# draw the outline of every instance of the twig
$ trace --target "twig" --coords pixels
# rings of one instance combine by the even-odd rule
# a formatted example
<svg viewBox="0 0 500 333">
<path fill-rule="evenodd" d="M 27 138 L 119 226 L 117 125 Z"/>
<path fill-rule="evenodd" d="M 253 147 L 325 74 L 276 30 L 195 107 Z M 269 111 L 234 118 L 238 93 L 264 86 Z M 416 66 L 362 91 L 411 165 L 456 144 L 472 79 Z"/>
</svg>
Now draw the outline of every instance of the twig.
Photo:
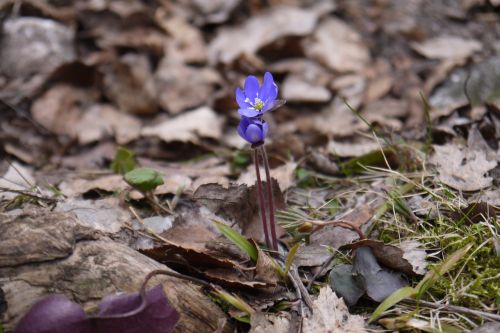
<svg viewBox="0 0 500 333">
<path fill-rule="evenodd" d="M 270 170 L 269 163 L 266 151 L 263 144 L 260 149 L 261 151 L 265 168 L 266 178 L 266 182 L 268 195 L 269 209 L 269 220 L 273 250 L 278 252 L 278 246 L 276 230 L 275 223 L 275 218 L 274 213 L 275 215 L 274 201 L 272 187 L 272 180 L 270 174 Z"/>
<path fill-rule="evenodd" d="M 138 214 L 132 206 L 128 206 L 128 208 L 130 211 L 142 226 L 143 226 L 145 230 L 157 239 L 166 243 L 167 244 L 173 244 L 165 238 L 159 235 L 150 229 L 146 226 L 143 220 Z"/>
<path fill-rule="evenodd" d="M 259 159 L 258 150 L 254 148 L 254 161 L 256 173 L 257 181 L 257 188 L 259 200 L 259 204 L 261 212 L 261 216 L 262 226 L 264 231 L 266 246 L 271 249 L 271 243 L 269 239 L 269 235 L 268 232 L 266 219 L 265 202 L 263 194 L 262 183 L 259 166 Z"/>
<path fill-rule="evenodd" d="M 312 314 L 313 310 L 313 303 L 311 298 L 306 288 L 303 284 L 298 272 L 297 268 L 293 264 L 289 272 L 289 276 L 292 281 L 292 282 L 296 288 L 300 291 L 302 300 L 303 300 L 308 307 Z"/>
<path fill-rule="evenodd" d="M 406 298 L 400 302 L 411 305 L 419 305 L 435 309 L 438 309 L 465 314 L 473 315 L 480 318 L 484 318 L 495 321 L 500 321 L 500 315 L 495 314 L 467 308 L 459 306 L 443 304 L 432 302 L 420 300 L 418 301 L 410 298 Z"/>
<path fill-rule="evenodd" d="M 307 290 L 311 290 L 312 285 L 314 282 L 323 272 L 333 261 L 335 257 L 335 254 L 332 254 L 329 258 L 321 267 L 313 276 L 309 281 L 307 286 Z"/>
<path fill-rule="evenodd" d="M 355 225 L 351 222 L 342 220 L 322 221 L 316 220 L 307 220 L 303 222 L 307 222 L 310 223 L 319 227 L 313 231 L 313 232 L 317 231 L 325 226 L 330 225 L 335 225 L 347 228 L 352 230 L 356 232 L 358 235 L 360 239 L 366 239 L 365 235 L 359 227 Z"/>
</svg>

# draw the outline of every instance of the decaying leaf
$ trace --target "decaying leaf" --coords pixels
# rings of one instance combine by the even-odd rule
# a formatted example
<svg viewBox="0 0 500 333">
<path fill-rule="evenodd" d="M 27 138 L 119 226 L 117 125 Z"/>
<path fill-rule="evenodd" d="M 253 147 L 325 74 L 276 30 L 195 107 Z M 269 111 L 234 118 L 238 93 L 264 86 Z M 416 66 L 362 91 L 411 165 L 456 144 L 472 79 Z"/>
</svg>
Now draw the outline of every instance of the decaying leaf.
<svg viewBox="0 0 500 333">
<path fill-rule="evenodd" d="M 358 157 L 366 154 L 372 151 L 379 149 L 382 145 L 372 140 L 361 139 L 356 141 L 354 143 L 352 139 L 346 142 L 341 142 L 333 140 L 329 142 L 327 148 L 329 152 L 336 156 L 343 157 Z"/>
<path fill-rule="evenodd" d="M 447 144 L 442 146 L 433 145 L 435 154 L 431 157 L 430 162 L 436 166 L 439 173 L 439 179 L 447 185 L 455 189 L 465 191 L 477 191 L 492 185 L 493 178 L 484 175 L 497 166 L 497 161 L 490 161 L 486 158 L 486 154 L 482 151 L 473 150 L 453 144 Z"/>
<path fill-rule="evenodd" d="M 141 125 L 141 122 L 136 118 L 120 112 L 110 105 L 100 104 L 95 104 L 84 112 L 84 113 L 77 125 L 77 133 L 78 139 L 81 144 L 86 144 L 98 141 L 108 136 L 115 137 L 118 144 L 125 144 L 139 137 Z"/>
<path fill-rule="evenodd" d="M 303 333 L 326 333 L 331 332 L 354 333 L 361 333 L 366 332 L 364 322 L 361 316 L 357 315 L 351 315 L 343 300 L 334 293 L 329 286 L 321 288 L 318 298 L 313 301 L 313 312 L 312 316 L 308 318 L 304 318 L 303 325 Z"/>
<path fill-rule="evenodd" d="M 238 28 L 224 29 L 220 31 L 209 47 L 209 58 L 212 63 L 216 62 L 229 63 L 236 59 L 243 54 L 254 54 L 262 47 L 281 38 L 288 36 L 301 36 L 309 34 L 315 28 L 318 17 L 317 13 L 312 10 L 308 10 L 295 7 L 282 6 L 280 7 L 275 7 L 270 11 L 258 16 L 252 17 L 245 24 Z"/>
<path fill-rule="evenodd" d="M 282 191 L 289 189 L 290 187 L 294 185 L 294 172 L 297 165 L 295 162 L 288 162 L 285 164 L 270 170 L 270 176 L 278 181 L 279 186 Z M 239 184 L 245 184 L 249 186 L 253 185 L 256 181 L 255 166 L 250 165 L 247 172 L 241 174 L 237 182 Z M 261 165 L 260 169 L 261 177 L 265 174 L 265 170 Z"/>
<path fill-rule="evenodd" d="M 156 136 L 167 142 L 177 141 L 198 143 L 200 138 L 206 138 L 219 139 L 222 135 L 222 129 L 223 121 L 213 110 L 208 107 L 200 107 L 200 108 L 184 113 L 183 114 L 167 120 L 155 126 L 147 127 L 143 128 L 141 132 L 142 136 Z"/>
<path fill-rule="evenodd" d="M 286 102 L 318 103 L 327 102 L 331 99 L 331 92 L 327 88 L 322 85 L 317 84 L 309 81 L 297 76 L 288 76 L 283 83 L 282 88 L 282 97 L 288 101 Z"/>
<path fill-rule="evenodd" d="M 464 39 L 460 37 L 452 36 L 440 36 L 427 40 L 422 43 L 413 43 L 412 46 L 416 51 L 428 58 L 435 59 L 465 58 L 482 49 L 482 44 L 475 39 Z"/>
<path fill-rule="evenodd" d="M 364 239 L 351 244 L 345 245 L 340 248 L 342 250 L 349 249 L 354 250 L 363 247 L 370 247 L 378 262 L 384 266 L 406 274 L 411 276 L 416 275 L 422 275 L 426 273 L 426 261 L 425 263 L 426 254 L 425 250 L 419 248 L 420 244 L 416 241 L 403 241 L 399 247 L 391 245 L 387 245 L 382 241 L 368 239 Z"/>
<path fill-rule="evenodd" d="M 255 312 L 251 317 L 251 326 L 250 333 L 266 333 L 270 332 L 279 333 L 285 333 L 290 332 L 290 315 L 286 313 L 275 314 L 269 313 Z"/>
<path fill-rule="evenodd" d="M 362 69 L 366 66 L 370 59 L 369 51 L 363 42 L 361 37 L 355 30 L 339 19 L 330 18 L 323 21 L 319 26 L 313 35 L 313 39 L 310 45 L 306 46 L 305 50 L 308 57 L 314 59 L 333 70 L 340 72 L 358 71 Z"/>
<path fill-rule="evenodd" d="M 220 83 L 220 77 L 218 73 L 212 69 L 204 67 L 202 68 L 186 65 L 178 60 L 168 58 L 164 58 L 160 63 L 155 73 L 155 81 L 158 101 L 160 105 L 172 114 L 176 114 L 187 109 L 198 107 L 207 103 L 211 98 L 216 85 Z"/>
<path fill-rule="evenodd" d="M 353 265 L 353 274 L 355 274 L 366 291 L 366 294 L 375 301 L 380 302 L 397 290 L 408 285 L 408 282 L 403 278 L 401 273 L 391 271 L 380 266 L 370 247 L 360 247 L 356 250 Z"/>
<path fill-rule="evenodd" d="M 354 266 L 346 264 L 342 264 L 334 267 L 331 271 L 329 277 L 329 284 L 335 292 L 341 296 L 349 307 L 357 303 L 357 301 L 365 294 L 365 290 L 358 280 L 356 280 L 352 272 Z"/>
</svg>

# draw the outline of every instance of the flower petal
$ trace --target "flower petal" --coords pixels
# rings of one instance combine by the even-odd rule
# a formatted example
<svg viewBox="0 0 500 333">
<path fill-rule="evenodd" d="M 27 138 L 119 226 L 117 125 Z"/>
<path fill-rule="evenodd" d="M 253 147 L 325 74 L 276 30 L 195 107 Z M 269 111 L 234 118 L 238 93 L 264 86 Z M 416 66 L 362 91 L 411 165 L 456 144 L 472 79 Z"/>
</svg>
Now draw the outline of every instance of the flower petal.
<svg viewBox="0 0 500 333">
<path fill-rule="evenodd" d="M 236 98 L 236 100 L 240 108 L 247 108 L 252 105 L 248 104 L 250 103 L 245 102 L 246 97 L 243 91 L 238 87 L 235 92 Z"/>
<path fill-rule="evenodd" d="M 245 134 L 245 139 L 249 142 L 253 144 L 260 142 L 263 140 L 263 135 L 262 128 L 259 126 L 255 124 L 250 124 L 247 128 Z"/>
<path fill-rule="evenodd" d="M 268 103 L 272 103 L 277 97 L 278 92 L 278 88 L 274 81 L 271 73 L 270 72 L 266 72 L 264 76 L 263 84 L 260 90 L 260 94 L 259 95 L 263 102 L 267 105 Z"/>
<path fill-rule="evenodd" d="M 258 79 L 254 76 L 248 76 L 246 80 L 245 79 L 244 90 L 245 94 L 248 99 L 253 103 L 254 99 L 258 96 L 259 90 L 259 84 Z"/>
<path fill-rule="evenodd" d="M 245 117 L 252 118 L 257 116 L 261 113 L 259 111 L 252 108 L 240 108 L 238 111 L 240 115 L 244 116 Z"/>
</svg>

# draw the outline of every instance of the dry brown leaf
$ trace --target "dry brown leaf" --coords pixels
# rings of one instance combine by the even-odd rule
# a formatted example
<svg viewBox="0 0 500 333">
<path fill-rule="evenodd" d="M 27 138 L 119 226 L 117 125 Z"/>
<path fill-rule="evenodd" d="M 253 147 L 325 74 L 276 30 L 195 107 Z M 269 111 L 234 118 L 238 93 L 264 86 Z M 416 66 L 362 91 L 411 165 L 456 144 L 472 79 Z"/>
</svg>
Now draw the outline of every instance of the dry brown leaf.
<svg viewBox="0 0 500 333">
<path fill-rule="evenodd" d="M 331 93 L 326 87 L 310 82 L 299 76 L 293 75 L 289 75 L 284 81 L 282 87 L 282 94 L 283 98 L 287 100 L 287 102 L 298 102 L 309 103 L 328 102 L 331 98 Z"/>
<path fill-rule="evenodd" d="M 364 321 L 362 317 L 358 315 L 351 315 L 349 312 L 345 302 L 334 293 L 329 286 L 325 286 L 320 291 L 318 298 L 313 301 L 313 315 L 307 318 L 304 318 L 303 325 L 303 333 L 329 333 L 333 332 L 344 333 L 361 333 L 366 332 Z"/>
<path fill-rule="evenodd" d="M 53 133 L 61 135 L 68 135 L 72 137 L 76 136 L 78 132 L 77 126 L 83 113 L 81 105 L 91 102 L 97 98 L 96 92 L 92 90 L 78 88 L 67 85 L 60 84 L 53 87 L 47 91 L 39 98 L 34 102 L 31 108 L 31 113 L 36 121 L 44 127 Z"/>
<path fill-rule="evenodd" d="M 186 65 L 177 60 L 165 57 L 160 63 L 155 74 L 155 78 L 157 93 L 157 98 L 161 106 L 172 114 L 176 114 L 187 109 L 199 106 L 207 103 L 212 95 L 216 85 L 221 81 L 219 74 L 213 69 L 206 67 L 200 68 Z"/>
<path fill-rule="evenodd" d="M 270 176 L 278 181 L 279 186 L 282 191 L 284 191 L 288 189 L 294 185 L 294 172 L 297 166 L 296 162 L 288 162 L 285 164 L 270 170 Z M 238 184 L 245 184 L 248 186 L 255 184 L 256 180 L 255 167 L 254 165 L 250 165 L 245 173 L 241 174 L 237 181 Z M 260 169 L 261 177 L 265 178 L 265 170 L 261 165 Z"/>
<path fill-rule="evenodd" d="M 222 135 L 223 120 L 210 108 L 204 106 L 169 119 L 157 125 L 143 128 L 141 132 L 142 136 L 156 136 L 166 142 L 180 141 L 198 143 L 200 138 L 206 138 L 219 139 Z"/>
<path fill-rule="evenodd" d="M 281 38 L 288 36 L 303 36 L 311 33 L 316 25 L 318 17 L 317 13 L 312 10 L 308 10 L 295 7 L 281 6 L 277 6 L 265 13 L 251 18 L 240 27 L 224 29 L 220 30 L 215 38 L 209 46 L 209 60 L 213 63 L 217 62 L 230 63 L 243 54 L 254 54 L 262 47 Z"/>
<path fill-rule="evenodd" d="M 98 141 L 108 136 L 115 136 L 117 144 L 125 144 L 139 137 L 140 134 L 141 122 L 135 118 L 126 114 L 121 113 L 111 105 L 99 104 L 95 104 L 85 111 L 77 126 L 77 133 L 78 139 L 81 144 L 86 144 Z"/>
<path fill-rule="evenodd" d="M 370 152 L 381 148 L 381 145 L 371 140 L 362 139 L 352 142 L 352 140 L 345 142 L 341 142 L 333 140 L 328 143 L 327 149 L 331 154 L 342 157 L 356 157 L 364 155 Z"/>
<path fill-rule="evenodd" d="M 321 133 L 332 136 L 339 137 L 348 137 L 357 131 L 368 128 L 361 120 L 354 115 L 340 99 L 336 98 L 329 106 L 325 107 L 319 115 L 314 118 L 314 128 Z"/>
<path fill-rule="evenodd" d="M 173 58 L 186 63 L 204 63 L 207 59 L 207 49 L 200 30 L 195 28 L 185 19 L 179 16 L 167 17 L 167 12 L 159 8 L 156 14 L 156 21 L 172 36 L 173 40 L 169 40 L 166 44 L 166 54 L 169 58 Z"/>
<path fill-rule="evenodd" d="M 255 278 L 256 280 L 264 282 L 271 286 L 275 286 L 279 282 L 279 278 L 278 273 L 276 270 L 276 263 L 264 252 L 260 248 L 254 241 L 253 243 L 258 252 L 258 257 L 256 265 Z"/>
<path fill-rule="evenodd" d="M 120 60 L 116 60 L 109 64 L 100 67 L 103 75 L 104 92 L 108 98 L 116 104 L 121 111 L 132 114 L 152 114 L 158 112 L 158 104 L 155 99 L 155 87 L 150 62 L 146 56 L 129 53 L 123 56 Z"/>
<path fill-rule="evenodd" d="M 435 165 L 439 174 L 440 181 L 455 189 L 465 191 L 477 191 L 492 185 L 493 178 L 484 175 L 497 166 L 497 161 L 489 161 L 483 151 L 473 150 L 453 144 L 447 144 L 442 146 L 434 145 L 434 153 L 429 162 Z"/>
<path fill-rule="evenodd" d="M 353 243 L 342 246 L 338 249 L 343 250 L 347 249 L 352 250 L 363 247 L 367 247 L 371 248 L 378 262 L 388 268 L 390 268 L 408 275 L 422 275 L 426 273 L 426 261 L 425 263 L 426 251 L 420 248 L 421 244 L 416 241 L 403 241 L 399 247 L 391 245 L 387 245 L 382 241 L 370 239 L 365 239 Z"/>
<path fill-rule="evenodd" d="M 412 43 L 412 47 L 419 53 L 430 59 L 443 59 L 462 58 L 466 58 L 482 49 L 482 45 L 479 41 L 472 39 L 465 39 L 460 37 L 444 35 L 445 36 L 440 36 L 427 40 L 422 43 Z"/>
<path fill-rule="evenodd" d="M 360 71 L 367 65 L 370 60 L 369 52 L 360 35 L 351 27 L 339 19 L 334 18 L 330 18 L 323 21 L 319 26 L 313 35 L 313 38 L 309 45 L 306 45 L 305 50 L 307 56 L 317 61 L 331 69 L 339 72 Z"/>
</svg>

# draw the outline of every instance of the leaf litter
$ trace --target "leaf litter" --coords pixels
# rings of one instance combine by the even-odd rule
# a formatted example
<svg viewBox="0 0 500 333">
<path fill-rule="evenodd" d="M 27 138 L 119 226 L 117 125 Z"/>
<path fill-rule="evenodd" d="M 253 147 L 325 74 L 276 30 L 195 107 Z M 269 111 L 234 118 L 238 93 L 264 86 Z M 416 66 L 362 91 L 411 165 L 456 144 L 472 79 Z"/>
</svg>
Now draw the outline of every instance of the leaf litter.
<svg viewBox="0 0 500 333">
<path fill-rule="evenodd" d="M 8 156 L 0 164 L 0 211 L 21 213 L 29 204 L 71 216 L 71 222 L 106 235 L 110 244 L 122 243 L 186 275 L 228 289 L 207 295 L 226 312 L 217 320 L 252 332 L 281 331 L 327 332 L 332 330 L 359 332 L 380 328 L 430 330 L 438 328 L 470 330 L 496 315 L 495 302 L 498 246 L 496 220 L 498 216 L 498 67 L 494 41 L 497 29 L 491 27 L 491 8 L 484 1 L 445 6 L 440 2 L 406 4 L 319 1 L 315 4 L 235 1 L 199 1 L 147 4 L 138 1 L 101 3 L 77 1 L 59 5 L 9 1 L 0 6 L 3 15 L 0 66 L 0 156 Z M 276 253 L 265 247 L 250 151 L 243 141 L 234 140 L 237 106 L 232 93 L 248 73 L 260 77 L 269 69 L 275 76 L 281 95 L 290 103 L 264 117 L 273 129 L 268 135 L 273 190 L 279 218 L 278 233 L 281 249 Z M 421 288 L 442 261 L 461 248 L 472 248 L 462 257 L 452 256 L 455 265 L 424 288 L 418 307 L 404 299 L 392 304 L 397 309 L 375 324 L 365 323 L 377 304 L 398 296 L 398 288 Z M 257 261 L 223 235 L 213 222 L 218 221 L 251 243 L 260 256 Z M 129 166 L 113 175 L 109 167 L 120 144 L 135 153 Z M 156 171 L 148 179 L 124 178 L 125 173 L 146 168 Z M 435 312 L 433 306 L 455 306 L 456 313 Z M 37 26 L 36 44 L 23 31 Z M 189 327 L 191 318 L 180 312 L 180 327 Z M 286 260 L 287 250 L 301 244 L 292 261 Z M 9 318 L 4 325 L 11 331 L 17 323 Z M 39 260 L 52 260 L 49 254 L 39 253 Z M 286 261 L 291 263 L 289 274 L 283 274 Z M 203 311 L 192 306 L 194 317 Z M 127 321 L 113 321 L 118 325 L 127 325 Z"/>
</svg>

